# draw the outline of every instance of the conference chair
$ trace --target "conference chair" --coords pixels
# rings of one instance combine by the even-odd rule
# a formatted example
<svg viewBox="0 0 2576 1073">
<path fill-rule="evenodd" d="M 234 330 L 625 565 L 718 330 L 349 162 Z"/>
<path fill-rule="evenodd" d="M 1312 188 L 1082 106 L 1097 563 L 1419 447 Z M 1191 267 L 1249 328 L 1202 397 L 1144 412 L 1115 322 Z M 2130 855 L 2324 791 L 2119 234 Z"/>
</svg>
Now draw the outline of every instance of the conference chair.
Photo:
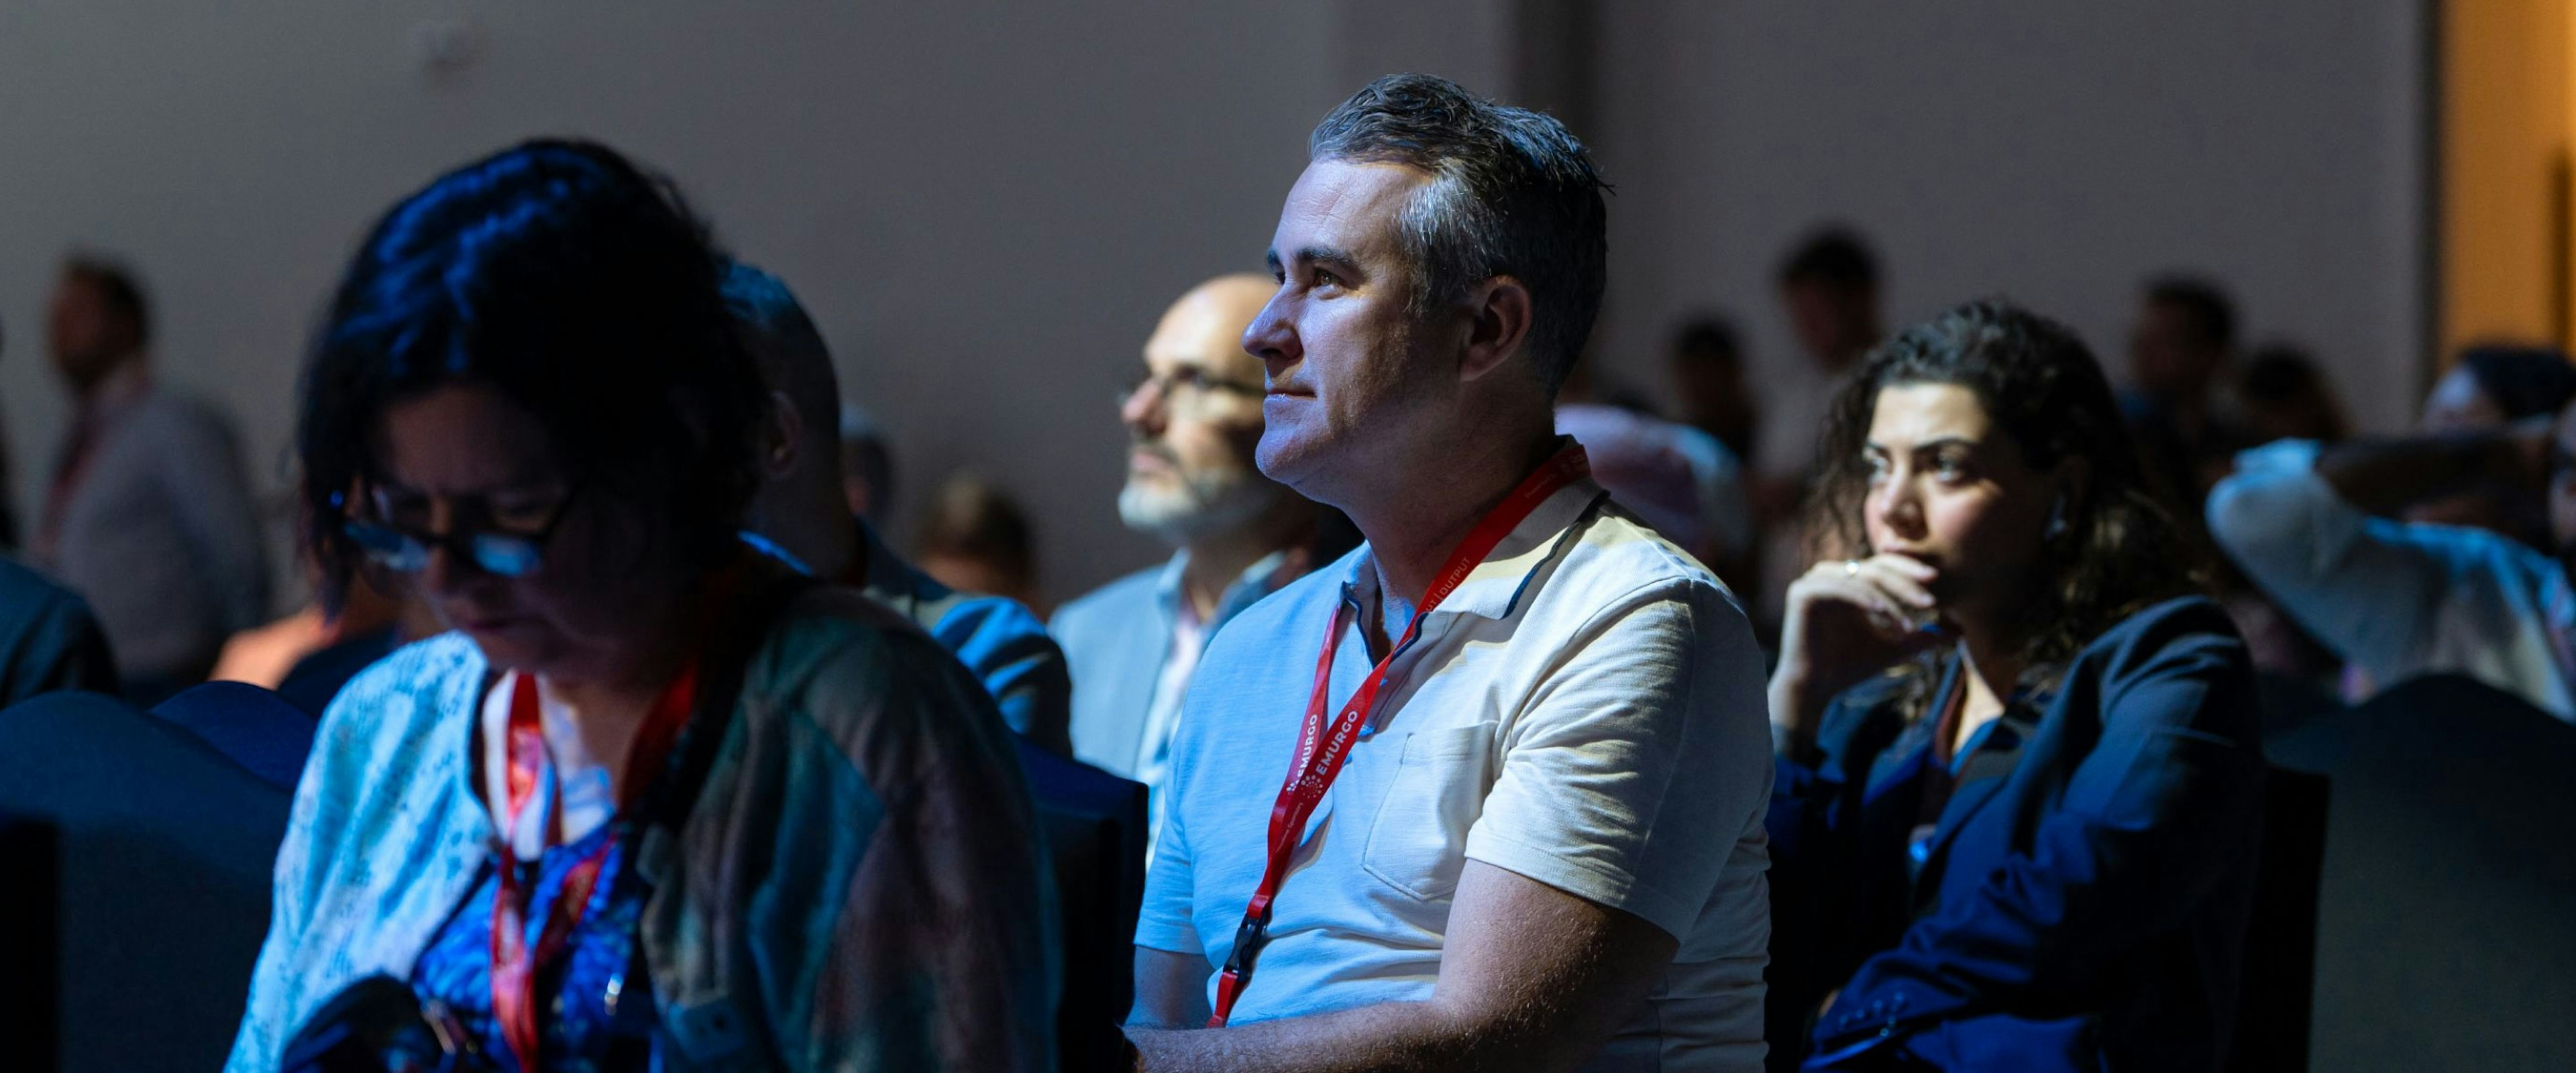
<svg viewBox="0 0 2576 1073">
<path fill-rule="evenodd" d="M 34 1071 L 57 1069 L 57 1007 L 58 993 L 59 847 L 53 826 L 41 820 L 0 814 L 0 861 L 9 862 L 0 872 L 0 1038 L 16 1067 Z"/>
<path fill-rule="evenodd" d="M 2229 1068 L 2236 1073 L 2281 1073 L 2306 1069 L 2313 1001 L 2319 889 L 2329 805 L 2329 780 L 2320 775 L 2274 767 L 2267 769 L 2262 845 L 2248 925 Z"/>
<path fill-rule="evenodd" d="M 151 713 L 184 730 L 271 785 L 293 793 L 317 729 L 316 718 L 267 689 L 241 682 L 219 681 L 192 686 L 155 705 Z"/>
<path fill-rule="evenodd" d="M 2320 887 L 2311 1064 L 2318 1070 L 2576 1069 L 2576 734 L 2576 730 L 2512 696 L 2466 678 L 2445 676 L 2406 682 L 2356 709 L 2348 748 L 2335 766 Z"/>
<path fill-rule="evenodd" d="M 1126 1069 L 1122 1025 L 1133 1002 L 1133 939 L 1143 893 L 1148 791 L 1143 785 L 1052 754 L 1014 735 L 1047 840 L 1062 926 L 1063 983 L 1058 1020 L 1059 1063 L 1065 1073 Z"/>
<path fill-rule="evenodd" d="M 222 1066 L 236 1029 L 252 967 L 268 924 L 271 867 L 289 812 L 289 796 L 178 727 L 102 693 L 47 694 L 0 710 L 0 813 L 42 821 L 51 828 L 58 851 L 55 1018 L 61 1070 L 70 1073 L 145 1070 L 213 1070 Z"/>
</svg>

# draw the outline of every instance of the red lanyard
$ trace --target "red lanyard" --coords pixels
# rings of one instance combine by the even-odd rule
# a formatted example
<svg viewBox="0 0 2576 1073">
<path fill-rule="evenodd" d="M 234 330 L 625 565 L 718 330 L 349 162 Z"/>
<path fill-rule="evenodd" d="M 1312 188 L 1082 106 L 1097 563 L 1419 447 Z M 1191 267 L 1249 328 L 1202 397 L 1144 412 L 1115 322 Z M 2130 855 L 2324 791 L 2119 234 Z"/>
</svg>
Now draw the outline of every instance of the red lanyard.
<svg viewBox="0 0 2576 1073">
<path fill-rule="evenodd" d="M 1232 950 L 1219 977 L 1214 1013 L 1207 1027 L 1224 1027 L 1268 938 L 1267 926 L 1291 857 L 1309 819 L 1338 774 L 1387 679 L 1394 659 L 1414 640 L 1424 619 L 1543 501 L 1589 474 L 1587 457 L 1580 445 L 1568 445 L 1526 478 L 1469 532 L 1438 573 L 1399 639 L 1375 666 L 1327 727 L 1329 679 L 1342 628 L 1342 603 L 1334 605 L 1292 765 L 1272 810 L 1268 832 L 1266 869 L 1246 908 Z"/>
<path fill-rule="evenodd" d="M 565 875 L 532 954 L 526 942 L 526 919 L 531 895 L 526 870 L 505 845 L 493 910 L 491 976 L 494 1012 L 521 1070 L 537 1070 L 540 1053 L 533 980 L 537 969 L 558 957 L 584 913 L 614 838 L 581 859 Z M 698 665 L 693 657 L 658 697 L 630 746 L 619 810 L 626 811 L 665 765 L 696 700 Z M 507 727 L 506 828 L 515 834 L 525 808 L 550 764 L 543 732 L 535 675 L 520 671 L 513 692 Z M 560 784 L 549 812 L 549 842 L 560 837 Z"/>
</svg>

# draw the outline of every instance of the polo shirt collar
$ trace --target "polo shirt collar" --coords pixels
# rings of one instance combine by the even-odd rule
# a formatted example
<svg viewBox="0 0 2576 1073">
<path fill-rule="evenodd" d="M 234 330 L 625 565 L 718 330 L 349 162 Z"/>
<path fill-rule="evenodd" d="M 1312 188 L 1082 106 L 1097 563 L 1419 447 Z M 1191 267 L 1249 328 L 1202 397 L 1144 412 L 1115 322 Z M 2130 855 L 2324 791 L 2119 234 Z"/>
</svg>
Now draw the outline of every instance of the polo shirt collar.
<svg viewBox="0 0 2576 1073">
<path fill-rule="evenodd" d="M 1556 491 L 1523 519 L 1435 610 L 1434 614 L 1465 614 L 1498 620 L 1510 617 L 1541 570 L 1562 553 L 1580 523 L 1608 495 L 1597 482 L 1587 477 Z M 1342 581 L 1343 598 L 1365 608 L 1379 585 L 1371 551 L 1363 545 Z"/>
</svg>

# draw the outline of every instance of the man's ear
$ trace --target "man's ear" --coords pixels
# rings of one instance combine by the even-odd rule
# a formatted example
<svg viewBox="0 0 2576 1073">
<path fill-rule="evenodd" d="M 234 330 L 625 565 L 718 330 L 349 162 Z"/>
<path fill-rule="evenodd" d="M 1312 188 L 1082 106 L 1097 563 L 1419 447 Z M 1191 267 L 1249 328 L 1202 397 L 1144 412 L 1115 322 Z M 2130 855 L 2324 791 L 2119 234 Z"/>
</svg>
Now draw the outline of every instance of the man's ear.
<svg viewBox="0 0 2576 1073">
<path fill-rule="evenodd" d="M 801 414 L 791 398 L 783 391 L 774 390 L 768 393 L 769 406 L 766 420 L 762 424 L 759 461 L 764 480 L 775 481 L 794 471 L 799 460 L 799 446 L 803 433 Z"/>
<path fill-rule="evenodd" d="M 1470 323 L 1461 365 L 1462 378 L 1472 382 L 1505 365 L 1525 348 L 1532 322 L 1533 302 L 1529 288 L 1513 276 L 1497 276 L 1484 281 L 1471 290 L 1469 302 Z"/>
</svg>

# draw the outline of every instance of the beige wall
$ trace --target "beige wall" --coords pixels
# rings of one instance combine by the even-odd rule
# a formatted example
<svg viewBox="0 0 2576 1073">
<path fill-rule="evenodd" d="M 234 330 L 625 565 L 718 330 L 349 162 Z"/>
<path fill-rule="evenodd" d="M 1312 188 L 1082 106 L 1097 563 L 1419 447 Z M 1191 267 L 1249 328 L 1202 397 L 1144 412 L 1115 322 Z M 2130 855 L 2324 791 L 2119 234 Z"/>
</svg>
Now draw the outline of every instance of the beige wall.
<svg viewBox="0 0 2576 1073">
<path fill-rule="evenodd" d="M 2001 292 L 2072 323 L 2118 375 L 2140 278 L 2170 268 L 2200 269 L 2232 286 L 2252 337 L 2296 339 L 2316 349 L 2364 428 L 2394 429 L 2412 417 L 2425 352 L 2422 0 L 2173 0 L 2152 4 L 2067 3 L 2062 0 L 1948 0 L 1938 3 L 1611 0 L 1598 143 L 1620 195 L 1614 200 L 1612 294 L 1599 345 L 1611 364 L 1660 385 L 1652 348 L 1682 312 L 1711 304 L 1735 312 L 1749 332 L 1757 370 L 1797 360 L 1768 281 L 1787 245 L 1817 219 L 1845 218 L 1876 239 L 1889 277 L 1890 328 L 1963 300 Z"/>
<path fill-rule="evenodd" d="M 600 136 L 675 174 L 735 248 L 797 286 L 838 351 L 846 390 L 875 409 L 896 435 L 907 506 L 950 464 L 988 471 L 1038 516 L 1048 590 L 1062 598 L 1161 554 L 1115 522 L 1121 436 L 1109 398 L 1163 304 L 1199 277 L 1255 267 L 1313 120 L 1366 77 L 1392 69 L 1433 69 L 1508 97 L 1535 41 L 1515 29 L 1567 0 L 1269 5 L 1153 0 L 1078 5 L 544 2 L 187 4 L 172 0 L 16 0 L 0 6 L 0 394 L 21 511 L 33 510 L 66 409 L 40 358 L 40 308 L 55 259 L 73 244 L 124 252 L 145 271 L 161 309 L 165 377 L 213 396 L 242 418 L 264 484 L 279 490 L 303 339 L 343 258 L 374 214 L 442 169 L 531 133 Z M 1813 218 L 1846 215 L 1882 239 L 1900 318 L 2001 289 L 2068 318 L 2115 355 L 2137 276 L 2170 265 L 2202 266 L 2239 286 L 2256 334 L 2300 337 L 2321 349 L 2368 424 L 2402 420 L 2420 361 L 2419 33 L 2413 0 L 2193 0 L 2119 7 L 2034 0 L 1964 0 L 1936 5 L 1610 0 L 1602 5 L 1587 128 L 1614 180 L 1612 297 L 1599 340 L 1608 363 L 1654 383 L 1650 348 L 1680 311 L 1716 303 L 1745 315 L 1761 363 L 1790 357 L 1766 281 L 1782 245 Z M 425 65 L 414 44 L 424 20 L 469 26 L 477 58 L 452 72 Z"/>
</svg>

